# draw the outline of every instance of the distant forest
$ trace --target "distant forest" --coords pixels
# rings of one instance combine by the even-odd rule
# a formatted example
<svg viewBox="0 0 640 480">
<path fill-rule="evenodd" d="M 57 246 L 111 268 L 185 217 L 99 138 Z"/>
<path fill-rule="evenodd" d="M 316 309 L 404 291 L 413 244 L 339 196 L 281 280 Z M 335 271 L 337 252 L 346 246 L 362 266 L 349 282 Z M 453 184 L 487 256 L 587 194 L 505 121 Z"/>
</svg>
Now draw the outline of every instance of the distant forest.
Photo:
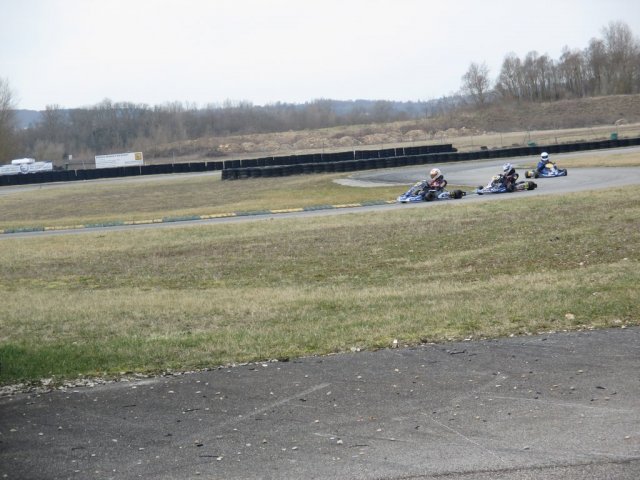
<svg viewBox="0 0 640 480">
<path fill-rule="evenodd" d="M 146 149 L 152 146 L 206 137 L 314 129 L 337 126 L 378 123 L 434 117 L 459 108 L 482 108 L 484 104 L 500 102 L 545 102 L 588 97 L 640 93 L 640 43 L 625 23 L 616 22 L 603 29 L 603 38 L 593 38 L 587 47 L 581 50 L 565 48 L 560 58 L 556 60 L 532 50 L 522 59 L 511 53 L 507 54 L 496 78 L 492 80 L 485 64 L 472 63 L 461 81 L 460 94 L 429 101 L 405 102 L 361 100 L 347 101 L 319 99 L 303 104 L 278 103 L 264 106 L 256 106 L 249 102 L 226 102 L 198 108 L 194 105 L 173 103 L 156 106 L 124 102 L 113 102 L 107 99 L 92 107 L 71 109 L 49 104 L 43 112 L 20 111 L 10 108 L 11 92 L 7 84 L 0 83 L 0 114 L 0 164 L 18 155 L 58 162 L 68 154 L 89 158 L 93 155 Z M 32 121 L 25 124 L 28 113 Z"/>
<path fill-rule="evenodd" d="M 68 153 L 90 157 L 94 154 L 101 154 L 132 150 L 143 151 L 153 145 L 160 145 L 206 137 L 222 137 L 231 135 L 316 129 L 344 125 L 382 123 L 437 115 L 461 102 L 460 98 L 454 97 L 428 102 L 403 102 L 359 100 L 353 101 L 341 101 L 321 99 L 302 104 L 278 103 L 259 107 L 248 102 L 234 102 L 228 101 L 221 105 L 210 105 L 205 108 L 198 108 L 177 102 L 153 107 L 142 104 L 122 102 L 115 103 L 107 99 L 92 107 L 79 109 L 62 109 L 55 106 L 49 106 L 37 115 L 36 120 L 17 132 L 21 143 L 36 158 L 60 158 Z"/>
</svg>

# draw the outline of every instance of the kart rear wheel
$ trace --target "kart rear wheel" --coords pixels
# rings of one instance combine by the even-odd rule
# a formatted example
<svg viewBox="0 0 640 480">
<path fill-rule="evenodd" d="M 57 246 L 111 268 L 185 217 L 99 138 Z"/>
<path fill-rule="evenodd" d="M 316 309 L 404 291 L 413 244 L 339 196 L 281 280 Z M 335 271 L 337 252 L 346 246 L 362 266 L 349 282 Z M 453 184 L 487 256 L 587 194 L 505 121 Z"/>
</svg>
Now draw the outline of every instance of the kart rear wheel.
<svg viewBox="0 0 640 480">
<path fill-rule="evenodd" d="M 436 199 L 437 195 L 435 192 L 431 191 L 429 191 L 425 196 L 425 201 L 432 201 Z"/>
</svg>

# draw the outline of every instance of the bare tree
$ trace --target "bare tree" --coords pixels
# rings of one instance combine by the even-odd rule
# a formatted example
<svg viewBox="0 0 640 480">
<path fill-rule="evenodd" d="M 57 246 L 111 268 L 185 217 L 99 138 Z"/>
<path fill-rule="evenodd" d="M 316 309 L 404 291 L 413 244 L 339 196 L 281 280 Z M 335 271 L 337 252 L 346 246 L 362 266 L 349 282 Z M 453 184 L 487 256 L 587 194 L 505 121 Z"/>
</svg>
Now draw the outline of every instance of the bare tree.
<svg viewBox="0 0 640 480">
<path fill-rule="evenodd" d="M 463 83 L 462 88 L 463 92 L 470 95 L 477 106 L 483 106 L 487 101 L 490 88 L 489 69 L 485 63 L 479 64 L 472 62 L 467 72 L 462 78 Z"/>
<path fill-rule="evenodd" d="M 638 85 L 633 81 L 638 71 L 638 58 L 640 51 L 640 43 L 634 37 L 631 30 L 628 25 L 622 22 L 611 22 L 608 27 L 603 28 L 605 50 L 608 66 L 607 73 L 610 89 L 609 93 L 614 94 L 628 94 L 638 92 Z"/>
<path fill-rule="evenodd" d="M 606 73 L 607 65 L 606 53 L 603 40 L 598 39 L 591 39 L 588 47 L 585 52 L 588 70 L 587 75 L 589 86 L 589 94 L 595 96 L 605 94 L 607 87 Z"/>
<path fill-rule="evenodd" d="M 509 53 L 505 58 L 503 62 L 496 86 L 496 89 L 501 96 L 505 99 L 520 100 L 523 94 L 523 80 L 522 76 L 523 72 L 521 61 L 514 53 Z"/>
<path fill-rule="evenodd" d="M 587 95 L 587 73 L 588 69 L 586 63 L 586 57 L 579 51 L 572 51 L 565 47 L 562 54 L 557 68 L 559 88 L 568 96 L 575 97 L 583 97 Z"/>
<path fill-rule="evenodd" d="M 14 112 L 15 104 L 12 91 L 7 80 L 0 78 L 0 162 L 4 163 L 12 158 L 15 153 L 16 149 L 15 122 Z"/>
<path fill-rule="evenodd" d="M 47 105 L 44 112 L 42 112 L 41 118 L 39 124 L 41 131 L 42 140 L 46 140 L 52 142 L 59 142 L 63 141 L 66 127 L 66 118 L 62 108 L 58 105 Z"/>
</svg>

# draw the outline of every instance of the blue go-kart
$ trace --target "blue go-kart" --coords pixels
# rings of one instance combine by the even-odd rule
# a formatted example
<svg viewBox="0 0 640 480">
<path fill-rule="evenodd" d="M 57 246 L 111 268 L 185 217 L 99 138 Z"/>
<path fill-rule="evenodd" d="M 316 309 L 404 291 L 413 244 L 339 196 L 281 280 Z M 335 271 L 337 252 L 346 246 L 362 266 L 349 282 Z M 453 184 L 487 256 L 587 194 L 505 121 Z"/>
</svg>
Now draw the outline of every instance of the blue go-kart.
<svg viewBox="0 0 640 480">
<path fill-rule="evenodd" d="M 540 171 L 536 169 L 525 171 L 525 178 L 549 178 L 556 177 L 567 176 L 567 169 L 559 169 L 555 164 L 551 162 L 547 162 L 542 170 Z"/>
<path fill-rule="evenodd" d="M 401 203 L 407 203 L 429 201 L 455 199 L 459 199 L 466 195 L 466 192 L 459 190 L 453 190 L 449 191 L 445 189 L 435 190 L 428 187 L 428 182 L 423 180 L 418 182 L 411 187 L 403 194 L 397 197 L 397 201 Z"/>
</svg>

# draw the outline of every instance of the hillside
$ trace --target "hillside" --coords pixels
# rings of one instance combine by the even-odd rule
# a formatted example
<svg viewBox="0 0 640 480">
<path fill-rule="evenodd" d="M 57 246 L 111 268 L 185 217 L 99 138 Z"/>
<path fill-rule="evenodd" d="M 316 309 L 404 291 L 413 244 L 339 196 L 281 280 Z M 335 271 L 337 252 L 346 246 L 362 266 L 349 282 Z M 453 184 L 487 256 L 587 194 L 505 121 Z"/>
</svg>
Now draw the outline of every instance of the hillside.
<svg viewBox="0 0 640 480">
<path fill-rule="evenodd" d="M 214 159 L 244 158 L 354 149 L 383 148 L 400 145 L 439 143 L 452 143 L 461 150 L 483 147 L 497 148 L 534 142 L 540 144 L 571 142 L 580 140 L 608 138 L 614 132 L 622 136 L 640 136 L 640 95 L 624 95 L 540 103 L 516 103 L 491 105 L 481 109 L 468 108 L 422 119 L 391 123 L 333 127 L 325 129 L 201 138 L 194 140 L 145 147 L 145 159 L 151 163 L 163 163 L 167 161 L 186 161 L 205 158 Z"/>
</svg>

